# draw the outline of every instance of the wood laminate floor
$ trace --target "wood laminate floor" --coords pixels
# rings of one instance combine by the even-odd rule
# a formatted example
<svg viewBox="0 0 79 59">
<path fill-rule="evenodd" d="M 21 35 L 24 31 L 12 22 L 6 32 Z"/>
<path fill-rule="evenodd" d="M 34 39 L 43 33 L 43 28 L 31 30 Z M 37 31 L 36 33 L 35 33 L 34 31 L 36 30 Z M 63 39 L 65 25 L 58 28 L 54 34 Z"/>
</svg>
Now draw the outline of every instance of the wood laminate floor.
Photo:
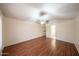
<svg viewBox="0 0 79 59">
<path fill-rule="evenodd" d="M 62 41 L 56 40 L 56 41 L 53 39 L 47 38 L 44 36 L 42 37 L 41 37 L 31 40 L 27 41 L 17 44 L 6 47 L 3 49 L 3 56 L 78 56 L 79 55 L 77 49 L 76 49 L 74 44 Z"/>
</svg>

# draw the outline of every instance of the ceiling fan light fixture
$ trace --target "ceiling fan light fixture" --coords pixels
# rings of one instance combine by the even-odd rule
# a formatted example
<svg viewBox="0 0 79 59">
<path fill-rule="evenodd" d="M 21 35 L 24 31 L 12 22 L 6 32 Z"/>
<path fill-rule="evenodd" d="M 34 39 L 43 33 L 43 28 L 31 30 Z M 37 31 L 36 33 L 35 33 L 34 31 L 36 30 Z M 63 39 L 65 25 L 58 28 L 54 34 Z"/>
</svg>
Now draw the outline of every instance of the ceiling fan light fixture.
<svg viewBox="0 0 79 59">
<path fill-rule="evenodd" d="M 39 23 L 44 24 L 45 24 L 45 21 L 42 21 Z"/>
</svg>

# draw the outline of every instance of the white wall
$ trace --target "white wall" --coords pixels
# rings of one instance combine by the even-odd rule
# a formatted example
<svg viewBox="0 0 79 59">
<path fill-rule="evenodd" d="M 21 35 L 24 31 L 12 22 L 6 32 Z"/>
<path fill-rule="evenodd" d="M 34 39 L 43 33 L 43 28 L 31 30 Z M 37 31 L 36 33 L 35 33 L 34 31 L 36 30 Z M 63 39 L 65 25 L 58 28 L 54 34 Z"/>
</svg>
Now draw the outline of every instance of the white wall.
<svg viewBox="0 0 79 59">
<path fill-rule="evenodd" d="M 75 39 L 74 32 L 74 21 L 72 20 L 55 20 L 57 21 L 50 23 L 50 21 L 48 25 L 47 23 L 47 37 L 52 37 L 50 36 L 51 34 L 51 27 L 52 25 L 56 25 L 56 39 L 68 42 L 74 43 L 74 37 Z"/>
<path fill-rule="evenodd" d="M 46 37 L 49 37 L 50 39 L 51 35 L 51 27 L 53 24 L 54 26 L 56 21 L 54 20 L 49 22 L 46 24 Z"/>
<path fill-rule="evenodd" d="M 43 36 L 43 29 L 41 25 L 32 21 L 24 21 L 16 19 L 13 19 L 8 17 L 4 17 L 3 22 L 3 36 L 4 42 L 4 46 L 7 46 L 15 44 L 21 42 L 33 39 L 33 38 L 37 38 L 38 37 Z"/>
<path fill-rule="evenodd" d="M 0 56 L 2 52 L 2 15 L 0 10 Z"/>
</svg>

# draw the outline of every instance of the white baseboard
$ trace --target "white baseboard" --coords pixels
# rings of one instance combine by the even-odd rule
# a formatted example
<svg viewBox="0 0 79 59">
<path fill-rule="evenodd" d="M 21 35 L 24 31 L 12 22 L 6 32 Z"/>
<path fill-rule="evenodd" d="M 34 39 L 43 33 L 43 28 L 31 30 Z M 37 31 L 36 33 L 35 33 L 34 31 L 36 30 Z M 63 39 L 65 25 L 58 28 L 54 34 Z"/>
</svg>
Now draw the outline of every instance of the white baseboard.
<svg viewBox="0 0 79 59">
<path fill-rule="evenodd" d="M 75 44 L 76 48 L 79 54 L 79 45 L 77 44 Z"/>
</svg>

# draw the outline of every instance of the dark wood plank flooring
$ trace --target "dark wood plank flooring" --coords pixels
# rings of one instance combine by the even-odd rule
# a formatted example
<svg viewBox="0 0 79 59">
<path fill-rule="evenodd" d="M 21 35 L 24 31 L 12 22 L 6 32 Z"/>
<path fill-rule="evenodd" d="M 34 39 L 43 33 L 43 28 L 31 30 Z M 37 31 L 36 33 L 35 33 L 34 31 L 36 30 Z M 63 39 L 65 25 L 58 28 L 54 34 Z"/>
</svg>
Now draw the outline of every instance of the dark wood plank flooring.
<svg viewBox="0 0 79 59">
<path fill-rule="evenodd" d="M 55 45 L 57 46 L 53 47 L 53 39 L 47 38 L 44 36 L 42 37 L 41 37 L 31 40 L 17 44 L 6 47 L 3 49 L 3 56 L 78 56 L 79 55 L 77 50 L 74 44 L 62 41 L 56 40 L 56 41 Z"/>
</svg>

